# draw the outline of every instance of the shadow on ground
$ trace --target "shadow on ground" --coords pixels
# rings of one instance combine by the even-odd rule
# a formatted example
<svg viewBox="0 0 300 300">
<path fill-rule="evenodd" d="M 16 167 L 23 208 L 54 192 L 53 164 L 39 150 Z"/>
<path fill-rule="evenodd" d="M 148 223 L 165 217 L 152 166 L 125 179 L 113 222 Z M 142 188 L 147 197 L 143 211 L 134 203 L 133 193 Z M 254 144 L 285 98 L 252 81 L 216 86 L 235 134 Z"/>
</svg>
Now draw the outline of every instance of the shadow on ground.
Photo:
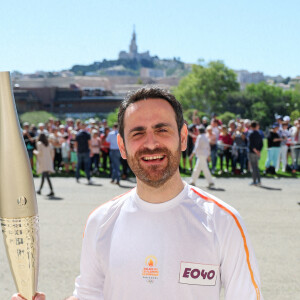
<svg viewBox="0 0 300 300">
<path fill-rule="evenodd" d="M 275 188 L 262 185 L 256 187 L 268 190 L 280 191 L 283 189 L 279 188 Z"/>
</svg>

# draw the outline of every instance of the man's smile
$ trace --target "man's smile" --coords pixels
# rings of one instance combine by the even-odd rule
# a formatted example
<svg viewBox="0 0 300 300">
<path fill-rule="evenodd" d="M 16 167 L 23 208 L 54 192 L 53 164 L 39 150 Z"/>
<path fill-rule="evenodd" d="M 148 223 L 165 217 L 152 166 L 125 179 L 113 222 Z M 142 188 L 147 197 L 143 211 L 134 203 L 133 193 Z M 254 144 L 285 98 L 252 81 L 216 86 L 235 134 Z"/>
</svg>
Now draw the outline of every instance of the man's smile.
<svg viewBox="0 0 300 300">
<path fill-rule="evenodd" d="M 142 159 L 143 161 L 148 162 L 159 162 L 163 160 L 166 156 L 167 155 L 155 155 L 149 156 L 149 155 L 147 156 L 143 156 Z"/>
</svg>

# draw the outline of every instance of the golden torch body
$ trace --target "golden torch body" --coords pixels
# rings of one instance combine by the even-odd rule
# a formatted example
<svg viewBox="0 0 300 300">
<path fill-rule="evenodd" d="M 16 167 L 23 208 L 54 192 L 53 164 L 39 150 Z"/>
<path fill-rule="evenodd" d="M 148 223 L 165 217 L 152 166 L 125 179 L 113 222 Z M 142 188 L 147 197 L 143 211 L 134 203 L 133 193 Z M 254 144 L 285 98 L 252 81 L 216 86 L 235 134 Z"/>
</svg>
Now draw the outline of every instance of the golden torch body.
<svg viewBox="0 0 300 300">
<path fill-rule="evenodd" d="M 31 169 L 27 153 L 21 132 L 12 90 L 9 72 L 0 72 L 0 218 L 4 241 L 11 270 L 18 292 L 28 300 L 32 300 L 37 290 L 37 284 L 39 261 L 39 225 L 37 203 Z"/>
</svg>

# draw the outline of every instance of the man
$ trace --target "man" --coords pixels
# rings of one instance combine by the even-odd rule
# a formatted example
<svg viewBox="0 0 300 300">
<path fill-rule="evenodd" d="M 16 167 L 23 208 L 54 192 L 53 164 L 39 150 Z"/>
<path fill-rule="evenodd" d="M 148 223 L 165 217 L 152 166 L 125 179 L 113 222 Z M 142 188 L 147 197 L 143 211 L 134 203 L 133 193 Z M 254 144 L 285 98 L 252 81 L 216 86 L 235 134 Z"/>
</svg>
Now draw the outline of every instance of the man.
<svg viewBox="0 0 300 300">
<path fill-rule="evenodd" d="M 74 295 L 67 300 L 87 299 L 91 300 L 140 299 L 197 299 L 212 300 L 219 299 L 220 287 L 224 284 L 226 299 L 232 300 L 251 299 L 262 299 L 259 288 L 259 276 L 254 254 L 242 221 L 238 213 L 228 205 L 208 194 L 183 182 L 179 172 L 179 163 L 182 151 L 186 149 L 187 129 L 183 122 L 181 106 L 174 96 L 158 88 L 144 88 L 137 91 L 122 102 L 119 112 L 119 129 L 118 142 L 122 157 L 128 160 L 129 165 L 137 177 L 137 187 L 116 199 L 105 204 L 94 211 L 88 219 L 84 234 L 80 271 L 80 276 L 76 279 Z"/>
<path fill-rule="evenodd" d="M 298 171 L 299 171 L 299 167 L 300 149 L 300 117 L 299 119 L 294 121 L 294 126 L 290 129 L 292 140 L 291 151 L 293 164 L 292 169 L 293 167 L 292 172 L 295 173 Z"/>
<path fill-rule="evenodd" d="M 251 132 L 249 135 L 249 159 L 252 170 L 252 175 L 253 181 L 249 184 L 252 185 L 261 185 L 260 174 L 258 163 L 259 161 L 261 151 L 263 147 L 263 140 L 261 136 L 258 131 L 258 124 L 256 121 L 252 121 L 250 126 L 251 130 Z"/>
<path fill-rule="evenodd" d="M 210 188 L 214 186 L 213 180 L 208 167 L 207 160 L 209 158 L 210 154 L 210 146 L 209 141 L 205 134 L 205 128 L 202 126 L 200 126 L 199 131 L 200 133 L 197 138 L 195 144 L 195 146 L 191 155 L 191 158 L 196 155 L 197 159 L 196 164 L 195 166 L 192 174 L 191 185 L 195 185 L 196 182 L 199 177 L 200 174 L 202 170 L 204 175 L 204 176 L 207 181 L 209 186 L 208 187 Z"/>
<path fill-rule="evenodd" d="M 283 140 L 279 135 L 278 133 L 279 129 L 279 123 L 275 123 L 272 125 L 272 129 L 269 133 L 268 138 L 268 152 L 267 159 L 265 163 L 266 171 L 268 171 L 270 166 L 272 165 L 274 169 L 274 173 L 277 165 L 277 162 L 279 158 L 280 148 L 281 141 Z"/>
<path fill-rule="evenodd" d="M 75 149 L 77 149 L 77 158 L 76 177 L 76 181 L 79 182 L 80 174 L 80 170 L 83 163 L 84 167 L 85 173 L 88 181 L 88 185 L 92 183 L 90 177 L 90 159 L 89 154 L 90 156 L 91 142 L 91 138 L 90 134 L 86 131 L 86 124 L 82 123 L 78 123 L 80 129 L 76 136 L 75 140 Z"/>
<path fill-rule="evenodd" d="M 39 123 L 38 125 L 37 136 L 38 136 L 42 133 L 44 133 L 47 137 L 49 134 L 49 133 L 47 129 L 45 129 L 45 124 L 43 123 Z"/>
<path fill-rule="evenodd" d="M 282 127 L 279 131 L 279 135 L 282 139 L 280 146 L 280 148 L 279 159 L 277 160 L 276 171 L 277 172 L 279 171 L 280 167 L 280 161 L 281 163 L 282 172 L 286 172 L 287 160 L 288 147 L 287 144 L 289 137 L 290 139 L 290 134 L 288 128 L 288 122 L 285 122 L 285 121 L 281 123 Z"/>
<path fill-rule="evenodd" d="M 213 128 L 210 124 L 206 129 L 207 133 L 206 134 L 210 144 L 211 161 L 212 165 L 211 171 L 214 175 L 216 169 L 217 159 L 217 137 L 215 133 L 214 133 L 212 129 Z"/>
<path fill-rule="evenodd" d="M 107 137 L 106 140 L 109 144 L 110 142 L 109 154 L 111 166 L 111 183 L 117 182 L 116 183 L 116 184 L 120 185 L 120 157 L 121 159 L 120 151 L 118 145 L 117 139 L 118 133 L 118 124 L 114 124 L 113 129 L 113 130 L 109 132 Z"/>
</svg>

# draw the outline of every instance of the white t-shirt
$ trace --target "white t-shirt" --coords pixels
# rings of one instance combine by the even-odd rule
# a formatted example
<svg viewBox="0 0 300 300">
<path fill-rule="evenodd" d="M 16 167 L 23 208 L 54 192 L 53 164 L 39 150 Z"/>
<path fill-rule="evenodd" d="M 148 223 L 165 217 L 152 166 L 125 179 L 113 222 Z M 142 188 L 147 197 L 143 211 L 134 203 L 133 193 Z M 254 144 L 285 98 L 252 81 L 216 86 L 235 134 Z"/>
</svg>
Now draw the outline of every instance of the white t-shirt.
<svg viewBox="0 0 300 300">
<path fill-rule="evenodd" d="M 62 143 L 62 156 L 63 158 L 67 158 L 69 157 L 70 147 L 69 143 L 66 141 Z"/>
<path fill-rule="evenodd" d="M 245 228 L 238 212 L 228 205 L 199 189 L 186 184 L 181 193 L 171 200 L 160 204 L 154 204 L 143 201 L 139 197 L 134 189 L 122 196 L 103 205 L 92 212 L 88 219 L 85 230 L 82 249 L 80 268 L 80 276 L 76 278 L 74 296 L 82 300 L 150 300 L 154 299 L 215 300 L 219 299 L 220 287 L 224 286 L 227 300 L 261 300 L 259 272 L 253 250 Z"/>
<path fill-rule="evenodd" d="M 197 137 L 194 148 L 193 153 L 195 153 L 196 157 L 204 156 L 207 158 L 210 154 L 210 146 L 209 141 L 205 134 L 203 133 L 204 134 L 199 134 Z"/>
</svg>

